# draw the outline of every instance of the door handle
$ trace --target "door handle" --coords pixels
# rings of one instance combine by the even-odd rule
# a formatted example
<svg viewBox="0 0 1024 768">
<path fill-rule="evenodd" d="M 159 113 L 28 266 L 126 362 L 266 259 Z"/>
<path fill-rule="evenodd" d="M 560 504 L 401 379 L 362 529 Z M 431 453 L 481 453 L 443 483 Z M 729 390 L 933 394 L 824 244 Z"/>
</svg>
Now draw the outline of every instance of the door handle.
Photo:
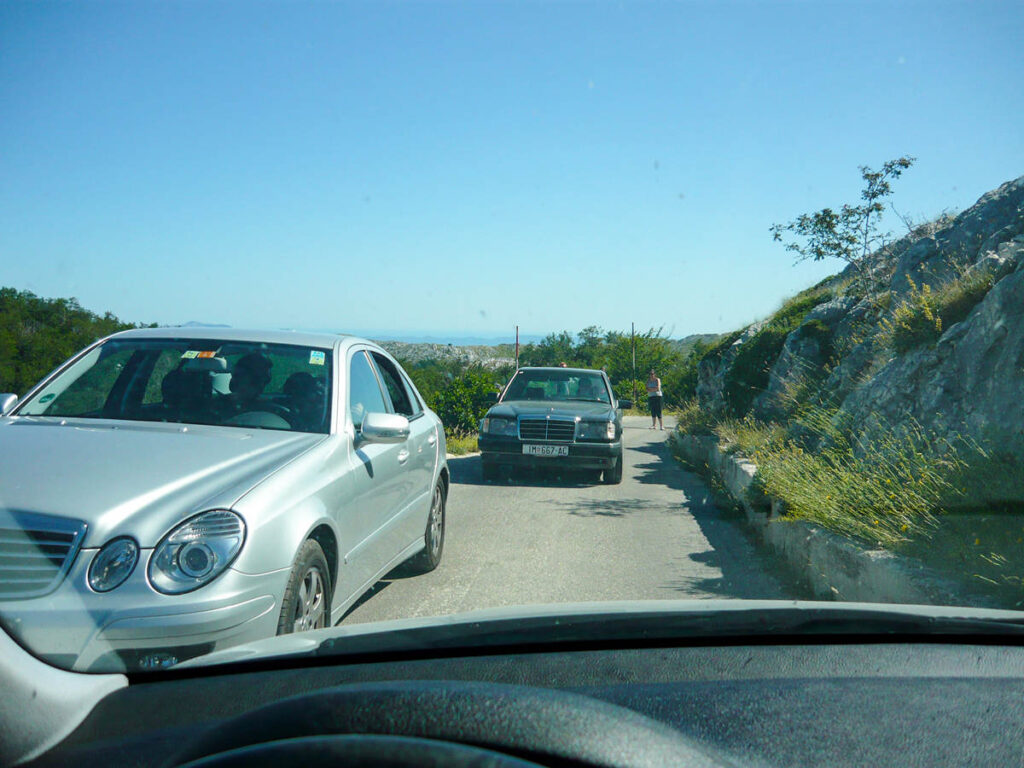
<svg viewBox="0 0 1024 768">
<path fill-rule="evenodd" d="M 399 463 L 405 463 L 408 459 L 410 455 L 408 450 L 402 449 L 398 454 L 398 459 Z"/>
<path fill-rule="evenodd" d="M 428 437 L 427 441 L 429 445 L 434 446 L 436 443 L 437 439 L 435 434 L 431 433 Z"/>
</svg>

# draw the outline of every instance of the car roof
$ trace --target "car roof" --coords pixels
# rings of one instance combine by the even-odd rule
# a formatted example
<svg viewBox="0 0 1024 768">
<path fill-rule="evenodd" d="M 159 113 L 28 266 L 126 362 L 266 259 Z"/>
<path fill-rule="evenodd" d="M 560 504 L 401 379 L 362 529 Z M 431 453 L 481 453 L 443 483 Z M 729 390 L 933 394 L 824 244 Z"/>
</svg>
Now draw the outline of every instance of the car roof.
<svg viewBox="0 0 1024 768">
<path fill-rule="evenodd" d="M 121 339 L 128 338 L 150 339 L 163 338 L 207 339 L 229 341 L 244 341 L 295 345 L 328 349 L 333 349 L 338 341 L 346 342 L 345 347 L 354 343 L 374 343 L 368 340 L 347 334 L 280 330 L 243 329 L 209 326 L 178 326 L 166 327 L 134 329 L 116 333 L 112 337 Z"/>
</svg>

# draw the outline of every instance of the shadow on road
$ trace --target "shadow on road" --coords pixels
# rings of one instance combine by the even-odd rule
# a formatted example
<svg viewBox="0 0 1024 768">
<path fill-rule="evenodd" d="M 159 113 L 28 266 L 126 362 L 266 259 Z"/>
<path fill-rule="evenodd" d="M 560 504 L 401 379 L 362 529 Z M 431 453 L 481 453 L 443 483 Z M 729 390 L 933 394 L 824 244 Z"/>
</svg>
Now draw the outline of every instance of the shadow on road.
<svg viewBox="0 0 1024 768">
<path fill-rule="evenodd" d="M 583 488 L 601 484 L 598 472 L 576 471 L 556 467 L 513 469 L 511 473 L 503 475 L 501 480 L 496 482 L 483 481 L 479 455 L 473 455 L 449 459 L 448 464 L 452 483 L 461 485 L 490 486 L 568 487 Z"/>
<path fill-rule="evenodd" d="M 633 479 L 637 482 L 645 484 L 659 485 L 675 490 L 685 490 L 682 479 L 678 470 L 678 465 L 675 461 L 666 442 L 656 442 L 626 449 L 626 458 L 627 466 L 633 465 L 638 472 Z"/>
<path fill-rule="evenodd" d="M 699 476 L 682 468 L 671 456 L 665 460 L 686 499 L 686 509 L 693 517 L 709 545 L 707 550 L 689 553 L 685 556 L 692 561 L 718 570 L 722 576 L 714 578 L 680 578 L 666 585 L 666 589 L 684 593 L 706 592 L 722 598 L 753 599 L 798 599 L 810 597 L 803 589 L 780 573 L 775 559 L 766 548 L 757 544 L 745 528 L 745 521 L 741 512 L 721 508 L 716 505 L 710 492 Z"/>
<path fill-rule="evenodd" d="M 556 506 L 568 510 L 569 515 L 580 517 L 623 517 L 631 514 L 651 511 L 652 505 L 650 501 L 642 499 L 576 499 L 569 501 L 555 502 Z M 660 509 L 662 505 L 653 505 Z"/>
</svg>

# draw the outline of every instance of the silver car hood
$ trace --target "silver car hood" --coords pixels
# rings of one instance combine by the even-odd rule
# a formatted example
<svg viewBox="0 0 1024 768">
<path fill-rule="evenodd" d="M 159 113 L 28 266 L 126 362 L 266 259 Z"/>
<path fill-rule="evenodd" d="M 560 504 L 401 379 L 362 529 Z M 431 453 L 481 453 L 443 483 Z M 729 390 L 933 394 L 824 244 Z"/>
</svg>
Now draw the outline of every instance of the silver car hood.
<svg viewBox="0 0 1024 768">
<path fill-rule="evenodd" d="M 64 516 L 85 521 L 89 527 L 82 546 L 95 547 L 118 535 L 131 535 L 143 547 L 154 547 L 174 524 L 192 514 L 213 507 L 228 507 L 266 476 L 325 439 L 325 435 L 241 428 L 81 419 L 56 420 L 20 417 L 0 419 L 0 508 Z"/>
</svg>

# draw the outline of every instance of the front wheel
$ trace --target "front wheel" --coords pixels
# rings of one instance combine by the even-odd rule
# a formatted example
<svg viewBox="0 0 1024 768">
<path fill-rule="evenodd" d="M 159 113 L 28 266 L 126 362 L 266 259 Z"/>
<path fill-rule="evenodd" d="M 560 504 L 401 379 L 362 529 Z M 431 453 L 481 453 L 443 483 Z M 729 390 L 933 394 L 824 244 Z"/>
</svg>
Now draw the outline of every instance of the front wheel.
<svg viewBox="0 0 1024 768">
<path fill-rule="evenodd" d="M 277 631 L 279 635 L 331 626 L 330 617 L 332 590 L 329 568 L 322 547 L 315 541 L 307 539 L 299 549 L 284 595 Z"/>
<path fill-rule="evenodd" d="M 606 484 L 611 484 L 616 485 L 621 483 L 623 472 L 623 458 L 621 454 L 617 457 L 614 467 L 603 470 L 603 482 Z"/>
<path fill-rule="evenodd" d="M 424 550 L 410 560 L 409 564 L 413 572 L 421 574 L 429 572 L 435 569 L 441 561 L 444 547 L 446 520 L 445 512 L 446 502 L 443 485 L 443 481 L 439 480 L 435 487 L 424 534 Z"/>
</svg>

